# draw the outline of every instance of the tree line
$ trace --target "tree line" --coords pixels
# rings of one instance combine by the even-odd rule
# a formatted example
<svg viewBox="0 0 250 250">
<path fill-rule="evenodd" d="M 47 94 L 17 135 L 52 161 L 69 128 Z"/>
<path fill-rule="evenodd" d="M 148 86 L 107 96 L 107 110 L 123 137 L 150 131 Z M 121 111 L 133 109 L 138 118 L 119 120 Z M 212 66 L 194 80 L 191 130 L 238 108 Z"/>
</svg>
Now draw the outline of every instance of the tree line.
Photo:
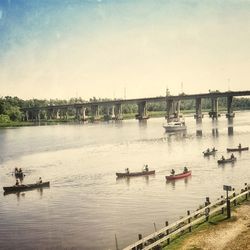
<svg viewBox="0 0 250 250">
<path fill-rule="evenodd" d="M 32 108 L 36 107 L 49 106 L 68 104 L 72 104 L 88 102 L 99 101 L 109 101 L 112 99 L 106 99 L 93 97 L 88 100 L 85 100 L 81 98 L 72 98 L 68 100 L 60 99 L 52 99 L 48 100 L 44 99 L 36 99 L 24 100 L 17 97 L 6 96 L 4 97 L 0 97 L 0 122 L 21 121 L 23 117 L 21 110 L 23 108 L 31 107 Z M 233 109 L 250 109 L 250 98 L 233 98 Z M 147 109 L 149 112 L 158 111 L 166 111 L 166 102 L 158 102 L 156 103 L 147 103 Z M 195 100 L 185 100 L 181 102 L 181 110 L 195 110 Z M 137 112 L 138 108 L 136 104 L 124 104 L 122 108 L 124 114 L 135 113 Z M 202 99 L 202 109 L 205 110 L 211 109 L 211 99 Z M 219 107 L 222 109 L 226 109 L 227 105 L 227 98 L 219 98 Z M 104 109 L 101 107 L 99 112 L 104 113 Z"/>
</svg>

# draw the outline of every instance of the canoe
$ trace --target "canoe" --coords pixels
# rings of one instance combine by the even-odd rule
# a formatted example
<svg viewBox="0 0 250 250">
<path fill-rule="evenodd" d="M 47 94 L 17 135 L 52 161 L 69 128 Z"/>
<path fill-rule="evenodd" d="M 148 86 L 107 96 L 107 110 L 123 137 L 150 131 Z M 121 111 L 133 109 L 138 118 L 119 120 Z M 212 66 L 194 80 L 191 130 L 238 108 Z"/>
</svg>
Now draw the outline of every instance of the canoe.
<svg viewBox="0 0 250 250">
<path fill-rule="evenodd" d="M 203 154 L 205 156 L 207 156 L 215 154 L 217 150 L 213 151 L 208 151 L 210 152 L 204 151 Z"/>
<path fill-rule="evenodd" d="M 39 188 L 48 187 L 50 186 L 50 182 L 45 182 L 41 183 L 30 184 L 22 185 L 18 185 L 18 186 L 16 185 L 8 187 L 3 187 L 3 190 L 6 192 L 18 192 L 34 189 Z"/>
<path fill-rule="evenodd" d="M 142 176 L 155 174 L 155 170 L 151 170 L 153 171 L 145 171 L 139 172 L 123 173 L 116 173 L 117 178 L 127 177 Z"/>
<path fill-rule="evenodd" d="M 235 162 L 237 159 L 235 156 L 234 158 L 230 158 L 223 160 L 218 160 L 217 162 L 218 164 L 231 163 Z"/>
<path fill-rule="evenodd" d="M 245 147 L 241 148 L 227 148 L 227 151 L 230 152 L 238 152 L 245 151 L 249 150 L 249 147 Z"/>
<path fill-rule="evenodd" d="M 171 180 L 183 178 L 190 176 L 192 171 L 187 171 L 189 172 L 177 174 L 175 175 L 165 176 L 166 180 Z"/>
</svg>

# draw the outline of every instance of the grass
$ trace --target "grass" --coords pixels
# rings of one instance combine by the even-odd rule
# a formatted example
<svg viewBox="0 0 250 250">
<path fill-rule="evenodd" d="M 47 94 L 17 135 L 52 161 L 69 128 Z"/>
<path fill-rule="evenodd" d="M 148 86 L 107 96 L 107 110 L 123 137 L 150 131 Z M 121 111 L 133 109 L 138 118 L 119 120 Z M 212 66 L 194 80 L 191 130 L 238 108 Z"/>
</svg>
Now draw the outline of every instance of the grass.
<svg viewBox="0 0 250 250">
<path fill-rule="evenodd" d="M 163 243 L 163 249 L 166 250 L 179 250 L 182 246 L 185 240 L 190 237 L 194 236 L 200 232 L 209 228 L 210 227 L 214 227 L 220 223 L 224 221 L 228 221 L 233 222 L 237 220 L 238 219 L 234 216 L 233 216 L 229 219 L 227 219 L 226 214 L 226 210 L 225 208 L 224 214 L 219 213 L 221 214 L 214 215 L 209 217 L 209 221 L 207 223 L 205 220 L 199 223 L 198 223 L 192 227 L 192 232 L 187 232 L 189 231 L 185 230 L 184 234 L 179 234 L 175 236 L 171 237 L 170 243 L 168 246 L 167 243 Z M 238 198 L 237 201 L 237 205 L 235 206 L 234 207 L 231 203 L 231 211 L 233 211 L 242 204 L 246 202 L 245 196 Z M 195 248 L 190 248 L 190 250 L 197 250 L 202 248 L 193 247 Z"/>
</svg>

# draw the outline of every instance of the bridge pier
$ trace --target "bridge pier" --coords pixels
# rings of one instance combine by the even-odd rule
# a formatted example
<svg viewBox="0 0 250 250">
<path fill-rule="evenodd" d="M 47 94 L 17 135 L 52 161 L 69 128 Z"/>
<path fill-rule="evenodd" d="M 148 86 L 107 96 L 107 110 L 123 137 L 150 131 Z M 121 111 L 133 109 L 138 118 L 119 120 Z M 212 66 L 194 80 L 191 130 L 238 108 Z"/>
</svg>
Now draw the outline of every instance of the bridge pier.
<svg viewBox="0 0 250 250">
<path fill-rule="evenodd" d="M 26 121 L 29 121 L 30 116 L 29 115 L 29 111 L 26 111 L 25 113 L 25 117 Z"/>
<path fill-rule="evenodd" d="M 140 120 L 144 120 L 149 118 L 148 114 L 147 113 L 147 102 L 145 101 L 141 101 L 143 102 L 139 102 L 138 105 L 138 114 L 135 115 L 136 119 Z"/>
<path fill-rule="evenodd" d="M 84 122 L 88 120 L 88 118 L 86 114 L 86 107 L 82 107 L 82 111 L 81 109 L 82 114 L 82 118 L 83 122 Z"/>
<path fill-rule="evenodd" d="M 48 109 L 47 111 L 47 115 L 46 115 L 48 120 L 51 120 L 52 119 L 52 115 L 53 111 L 52 109 Z"/>
<path fill-rule="evenodd" d="M 180 100 L 175 101 L 172 99 L 167 99 L 167 113 L 165 118 L 167 119 L 167 122 L 170 122 L 176 119 L 179 119 L 180 115 Z"/>
<path fill-rule="evenodd" d="M 40 122 L 41 116 L 41 111 L 39 110 L 37 110 L 36 115 L 36 121 Z"/>
<path fill-rule="evenodd" d="M 93 121 L 100 120 L 99 109 L 99 105 L 95 104 L 96 105 L 92 105 L 91 108 L 91 120 Z"/>
<path fill-rule="evenodd" d="M 53 109 L 52 112 L 52 118 L 55 120 L 59 119 L 59 109 Z"/>
<path fill-rule="evenodd" d="M 123 119 L 122 112 L 122 105 L 123 104 L 119 103 L 115 105 L 114 112 L 115 120 L 122 120 Z"/>
<path fill-rule="evenodd" d="M 211 99 L 211 111 L 209 113 L 209 117 L 211 117 L 213 119 L 217 119 L 218 117 L 219 116 L 220 116 L 218 112 L 218 98 L 214 97 L 212 98 Z"/>
<path fill-rule="evenodd" d="M 198 120 L 202 120 L 203 116 L 202 111 L 201 99 L 202 100 L 201 98 L 197 98 L 195 99 L 196 107 L 196 112 L 194 116 L 195 119 Z"/>
<path fill-rule="evenodd" d="M 60 109 L 60 119 L 63 119 L 68 120 L 68 109 L 66 108 L 62 108 L 64 109 Z"/>
<path fill-rule="evenodd" d="M 75 109 L 75 120 L 81 121 L 85 122 L 83 121 L 87 121 L 86 111 L 86 107 L 81 106 L 77 106 Z"/>
<path fill-rule="evenodd" d="M 76 107 L 75 110 L 75 120 L 80 121 L 81 119 L 81 114 L 80 110 L 81 112 L 81 107 Z"/>
<path fill-rule="evenodd" d="M 108 121 L 112 119 L 111 115 L 112 116 L 111 114 L 110 116 L 110 105 L 109 107 L 108 105 L 104 107 L 104 111 L 103 118 L 105 121 Z"/>
<path fill-rule="evenodd" d="M 233 100 L 233 96 L 228 96 L 227 99 L 227 112 L 226 117 L 228 118 L 232 118 L 236 115 L 235 114 L 233 111 L 232 104 Z"/>
</svg>

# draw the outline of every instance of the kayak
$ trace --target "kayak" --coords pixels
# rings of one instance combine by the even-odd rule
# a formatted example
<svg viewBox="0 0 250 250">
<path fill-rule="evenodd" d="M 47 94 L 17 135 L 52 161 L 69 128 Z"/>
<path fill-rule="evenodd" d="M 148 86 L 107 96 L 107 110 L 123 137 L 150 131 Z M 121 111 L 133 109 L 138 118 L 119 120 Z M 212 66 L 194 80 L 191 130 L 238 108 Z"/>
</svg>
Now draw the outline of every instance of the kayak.
<svg viewBox="0 0 250 250">
<path fill-rule="evenodd" d="M 237 152 L 245 151 L 249 150 L 249 147 L 246 147 L 242 148 L 227 148 L 227 151 L 230 152 L 236 152 L 239 151 Z"/>
<path fill-rule="evenodd" d="M 8 187 L 3 187 L 3 190 L 6 192 L 17 192 L 29 190 L 39 188 L 48 187 L 50 186 L 50 182 L 44 182 L 40 183 L 30 184 L 22 185 L 24 184 L 20 185 L 16 185 Z"/>
<path fill-rule="evenodd" d="M 185 173 L 184 172 L 179 174 L 167 176 L 165 176 L 166 180 L 171 180 L 183 178 L 187 177 L 191 175 L 191 171 L 189 171 Z"/>
<path fill-rule="evenodd" d="M 116 175 L 118 178 L 127 177 L 142 176 L 155 174 L 155 170 L 151 170 L 153 171 L 145 171 L 139 172 L 123 173 L 116 173 Z"/>
<path fill-rule="evenodd" d="M 235 156 L 234 158 L 230 158 L 223 160 L 218 160 L 217 162 L 218 164 L 231 163 L 235 162 L 237 159 Z"/>
<path fill-rule="evenodd" d="M 217 150 L 213 150 L 215 151 L 208 151 L 210 152 L 204 151 L 203 154 L 205 156 L 207 156 L 215 154 Z"/>
</svg>

